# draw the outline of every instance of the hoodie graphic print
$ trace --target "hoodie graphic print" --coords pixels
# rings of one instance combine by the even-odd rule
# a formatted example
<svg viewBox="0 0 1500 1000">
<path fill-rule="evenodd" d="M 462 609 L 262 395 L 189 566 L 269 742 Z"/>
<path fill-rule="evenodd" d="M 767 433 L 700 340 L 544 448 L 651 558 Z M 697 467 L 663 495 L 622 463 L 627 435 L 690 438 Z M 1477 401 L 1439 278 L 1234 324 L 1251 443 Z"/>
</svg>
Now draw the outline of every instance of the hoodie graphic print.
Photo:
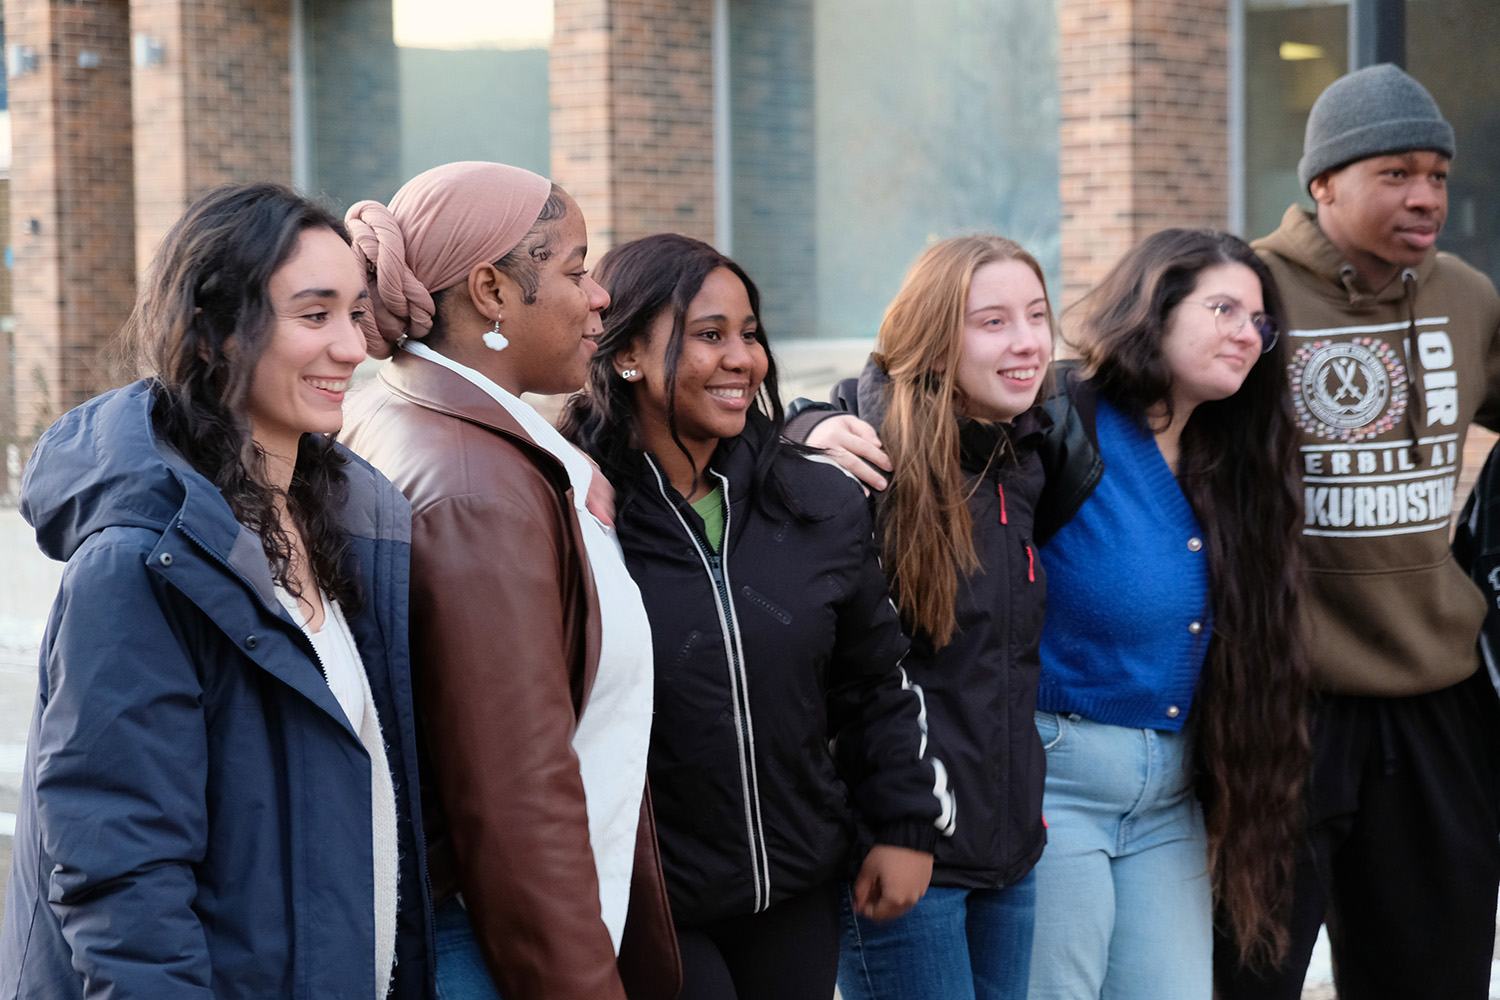
<svg viewBox="0 0 1500 1000">
<path fill-rule="evenodd" d="M 1397 696 L 1435 691 L 1466 678 L 1477 665 L 1474 648 L 1486 603 L 1450 556 L 1449 531 L 1469 424 L 1500 425 L 1500 296 L 1485 275 L 1449 254 L 1435 252 L 1374 291 L 1320 230 L 1315 217 L 1294 205 L 1276 232 L 1254 245 L 1274 274 L 1288 313 L 1288 377 L 1299 431 L 1308 579 L 1304 608 L 1315 681 L 1325 690 L 1354 694 Z"/>
<path fill-rule="evenodd" d="M 1446 316 L 1415 317 L 1415 364 L 1407 364 L 1410 321 L 1293 329 L 1289 372 L 1294 408 L 1305 439 L 1301 447 L 1305 488 L 1306 535 L 1351 537 L 1445 530 L 1452 510 L 1461 456 L 1456 361 Z M 1417 430 L 1392 438 L 1392 430 Z M 1413 406 L 1413 391 L 1425 397 Z"/>
</svg>

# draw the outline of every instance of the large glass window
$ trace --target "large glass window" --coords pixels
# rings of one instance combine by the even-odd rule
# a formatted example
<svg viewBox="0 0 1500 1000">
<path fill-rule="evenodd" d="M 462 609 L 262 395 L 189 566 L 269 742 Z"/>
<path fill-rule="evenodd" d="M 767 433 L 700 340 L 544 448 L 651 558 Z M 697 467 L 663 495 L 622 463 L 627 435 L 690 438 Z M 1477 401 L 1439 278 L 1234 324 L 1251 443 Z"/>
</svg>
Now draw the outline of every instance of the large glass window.
<svg viewBox="0 0 1500 1000">
<path fill-rule="evenodd" d="M 495 160 L 550 174 L 548 54 L 552 31 L 552 0 L 504 0 L 500 3 L 475 3 L 470 0 L 303 0 L 303 42 L 308 144 L 307 183 L 309 192 L 340 211 L 363 197 L 387 200 L 410 176 L 442 163 L 465 159 Z"/>
<path fill-rule="evenodd" d="M 907 268 L 926 246 L 952 235 L 988 231 L 1014 238 L 1038 257 L 1052 279 L 1058 274 L 1060 213 L 1057 24 L 1049 3 L 1017 0 L 730 0 L 731 181 L 734 254 L 762 287 L 764 317 L 773 337 L 872 337 Z"/>
<path fill-rule="evenodd" d="M 1348 2 L 1306 2 L 1302 0 L 1251 0 L 1246 6 L 1244 35 L 1245 57 L 1245 235 L 1251 239 L 1275 231 L 1287 207 L 1295 202 L 1311 208 L 1311 199 L 1298 183 L 1296 167 L 1301 155 L 1307 117 L 1316 98 L 1326 86 L 1348 71 Z"/>
<path fill-rule="evenodd" d="M 1449 218 L 1439 242 L 1440 248 L 1456 253 L 1500 282 L 1500 77 L 1475 70 L 1483 56 L 1500 48 L 1500 5 L 1491 0 L 1407 0 L 1404 12 L 1406 69 L 1429 89 L 1456 130 L 1457 152 L 1450 179 Z M 1295 177 L 1307 116 L 1319 92 L 1348 70 L 1348 0 L 1247 0 L 1245 18 L 1245 230 L 1253 238 L 1275 229 L 1288 204 L 1312 205 Z"/>
</svg>

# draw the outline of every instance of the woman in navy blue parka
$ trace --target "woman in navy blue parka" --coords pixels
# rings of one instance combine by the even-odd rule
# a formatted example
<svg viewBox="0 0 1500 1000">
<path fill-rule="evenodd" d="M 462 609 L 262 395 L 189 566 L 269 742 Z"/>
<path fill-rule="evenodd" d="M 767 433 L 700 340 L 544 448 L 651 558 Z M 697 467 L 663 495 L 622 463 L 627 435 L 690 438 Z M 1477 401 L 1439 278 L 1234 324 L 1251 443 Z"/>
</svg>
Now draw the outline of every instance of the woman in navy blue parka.
<svg viewBox="0 0 1500 1000">
<path fill-rule="evenodd" d="M 165 238 L 129 326 L 149 377 L 87 402 L 58 421 L 38 443 L 22 485 L 22 510 L 47 555 L 68 562 L 45 635 L 0 947 L 0 998 L 421 998 L 429 993 L 430 943 L 406 635 L 409 510 L 399 491 L 331 440 L 341 424 L 341 398 L 364 351 L 357 320 L 366 307 L 365 285 L 338 220 L 283 188 L 255 185 L 219 189 L 198 202 Z"/>
</svg>

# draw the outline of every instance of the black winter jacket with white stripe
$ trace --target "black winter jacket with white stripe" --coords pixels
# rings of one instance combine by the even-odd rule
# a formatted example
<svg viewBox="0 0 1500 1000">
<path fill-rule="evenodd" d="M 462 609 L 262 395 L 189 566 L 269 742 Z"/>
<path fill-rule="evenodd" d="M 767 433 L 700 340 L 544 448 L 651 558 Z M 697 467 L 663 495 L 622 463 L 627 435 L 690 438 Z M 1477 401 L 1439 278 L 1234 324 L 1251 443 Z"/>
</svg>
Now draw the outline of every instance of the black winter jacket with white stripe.
<svg viewBox="0 0 1500 1000">
<path fill-rule="evenodd" d="M 651 621 L 656 670 L 655 705 L 649 772 L 663 865 L 676 921 L 691 924 L 761 910 L 834 879 L 849 877 L 871 842 L 929 851 L 953 822 L 944 769 L 929 753 L 922 695 L 900 666 L 908 647 L 879 566 L 868 508 L 856 484 L 839 470 L 783 447 L 772 469 L 783 489 L 759 500 L 751 495 L 756 455 L 774 441 L 770 421 L 753 412 L 743 434 L 721 442 L 709 466 L 726 499 L 724 535 L 718 555 L 706 543 L 702 521 L 677 493 L 655 461 L 642 454 L 638 479 L 624 490 L 616 526 L 630 571 L 639 586 Z"/>
<path fill-rule="evenodd" d="M 1010 886 L 1026 875 L 1038 860 L 1046 840 L 1041 808 L 1046 759 L 1035 727 L 1034 712 L 1040 673 L 1039 644 L 1045 606 L 1045 584 L 1041 561 L 1035 558 L 1037 506 L 1046 479 L 1037 450 L 1046 433 L 1064 428 L 1037 406 L 1006 426 L 965 420 L 960 433 L 961 465 L 968 490 L 973 542 L 981 568 L 961 580 L 956 603 L 956 629 L 952 642 L 936 651 L 926 635 L 916 634 L 905 666 L 912 680 L 923 688 L 936 754 L 948 767 L 956 806 L 957 834 L 937 845 L 932 886 L 972 889 Z M 880 429 L 886 412 L 889 377 L 871 360 L 858 379 L 846 379 L 833 389 L 831 405 L 797 401 L 787 434 L 803 441 L 821 419 L 848 412 Z M 1077 463 L 1088 459 L 1087 441 L 1074 442 Z"/>
</svg>

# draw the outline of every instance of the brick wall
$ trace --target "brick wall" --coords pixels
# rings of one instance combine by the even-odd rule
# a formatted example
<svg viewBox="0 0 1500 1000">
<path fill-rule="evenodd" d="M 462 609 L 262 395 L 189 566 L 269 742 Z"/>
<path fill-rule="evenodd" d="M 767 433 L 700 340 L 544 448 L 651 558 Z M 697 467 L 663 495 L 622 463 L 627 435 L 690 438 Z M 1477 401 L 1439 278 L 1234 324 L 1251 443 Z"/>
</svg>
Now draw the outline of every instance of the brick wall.
<svg viewBox="0 0 1500 1000">
<path fill-rule="evenodd" d="M 1064 303 L 1075 301 L 1135 242 L 1157 229 L 1175 225 L 1223 227 L 1227 224 L 1228 158 L 1228 13 L 1226 0 L 1057 0 L 1060 34 L 1062 256 Z"/>
<path fill-rule="evenodd" d="M 12 196 L 15 207 L 8 239 L 14 250 L 15 383 L 16 433 L 23 444 L 33 440 L 57 415 L 119 379 L 101 348 L 118 328 L 134 297 L 133 201 L 130 132 L 129 8 L 126 0 L 6 0 L 7 42 L 33 47 L 40 59 L 35 72 L 9 79 L 13 140 Z"/>
<path fill-rule="evenodd" d="M 309 99 L 311 106 L 308 125 L 315 152 L 310 194 L 341 216 L 353 202 L 371 197 L 387 202 L 405 180 L 401 157 L 401 123 L 398 50 L 392 35 L 392 0 L 318 0 L 304 4 L 312 67 L 338 67 L 311 74 Z"/>
<path fill-rule="evenodd" d="M 815 131 L 816 96 L 814 82 L 814 0 L 743 0 L 731 3 L 730 32 L 736 55 L 733 61 L 730 98 L 733 127 L 732 197 L 736 225 L 732 239 L 734 256 L 763 289 L 775 291 L 762 300 L 762 319 L 772 338 L 813 335 L 818 314 L 817 205 L 818 136 Z"/>
<path fill-rule="evenodd" d="M 291 182 L 290 0 L 135 0 L 132 6 L 133 30 L 161 39 L 166 53 L 163 65 L 138 69 L 135 74 L 136 247 L 143 270 L 161 237 L 192 200 L 214 186 L 233 181 L 265 180 Z"/>
<path fill-rule="evenodd" d="M 235 180 L 290 180 L 289 0 L 5 0 L 6 41 L 31 47 L 39 54 L 38 70 L 9 80 L 13 143 L 11 244 L 14 249 L 14 423 L 17 439 L 28 444 L 60 413 L 131 375 L 111 343 L 134 302 L 138 263 L 143 269 L 161 236 L 194 197 L 218 183 Z M 147 34 L 162 43 L 164 64 L 132 70 L 132 32 Z"/>
<path fill-rule="evenodd" d="M 712 24 L 712 0 L 556 0 L 550 66 L 553 178 L 578 200 L 590 225 L 591 253 L 613 244 L 660 231 L 680 232 L 711 241 L 714 234 Z"/>
</svg>

